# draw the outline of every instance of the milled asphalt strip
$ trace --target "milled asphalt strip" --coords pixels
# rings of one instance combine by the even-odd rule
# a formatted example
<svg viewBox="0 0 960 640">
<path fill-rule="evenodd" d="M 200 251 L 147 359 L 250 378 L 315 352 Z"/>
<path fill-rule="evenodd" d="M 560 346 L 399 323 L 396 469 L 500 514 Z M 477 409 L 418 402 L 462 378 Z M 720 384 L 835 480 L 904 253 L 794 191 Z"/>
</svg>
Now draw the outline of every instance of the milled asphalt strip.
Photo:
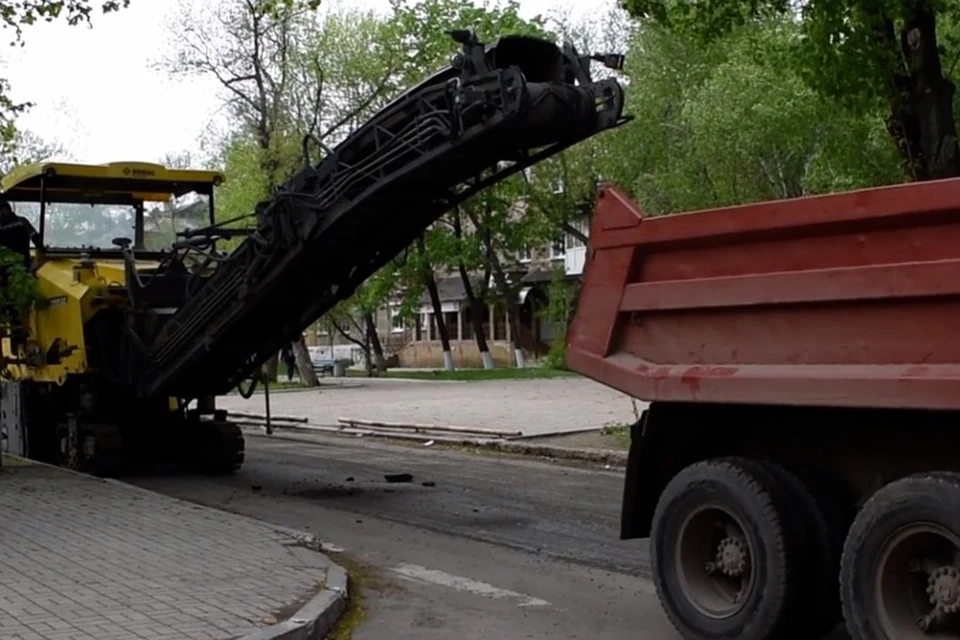
<svg viewBox="0 0 960 640">
<path fill-rule="evenodd" d="M 312 534 L 231 512 L 232 517 L 247 519 L 290 537 L 295 542 L 287 545 L 295 556 L 306 565 L 325 570 L 325 579 L 320 591 L 288 619 L 239 637 L 234 640 L 324 640 L 346 609 L 349 596 L 346 570 L 321 552 L 328 548 Z M 7 454 L 2 455 L 31 465 L 42 466 L 93 480 L 116 485 L 128 491 L 158 496 L 191 509 L 214 509 L 111 478 L 96 477 L 66 468 Z"/>
</svg>

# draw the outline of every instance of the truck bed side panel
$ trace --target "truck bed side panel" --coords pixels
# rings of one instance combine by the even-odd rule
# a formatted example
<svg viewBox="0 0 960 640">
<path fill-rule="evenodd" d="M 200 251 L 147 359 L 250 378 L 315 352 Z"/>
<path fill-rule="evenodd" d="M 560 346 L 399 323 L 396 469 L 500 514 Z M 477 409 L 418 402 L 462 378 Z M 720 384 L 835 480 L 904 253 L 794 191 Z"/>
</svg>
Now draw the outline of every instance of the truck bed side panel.
<svg viewBox="0 0 960 640">
<path fill-rule="evenodd" d="M 585 283 L 569 338 L 568 362 L 572 369 L 643 400 L 960 409 L 960 178 L 650 218 L 615 187 L 602 190 L 593 217 Z"/>
</svg>

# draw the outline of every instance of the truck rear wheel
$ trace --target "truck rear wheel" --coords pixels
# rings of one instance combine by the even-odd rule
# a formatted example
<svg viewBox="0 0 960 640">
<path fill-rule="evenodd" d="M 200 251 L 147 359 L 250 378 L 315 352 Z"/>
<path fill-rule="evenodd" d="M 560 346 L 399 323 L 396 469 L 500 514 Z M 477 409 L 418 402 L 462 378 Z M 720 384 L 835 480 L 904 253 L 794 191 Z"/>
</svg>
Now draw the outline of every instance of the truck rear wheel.
<svg viewBox="0 0 960 640">
<path fill-rule="evenodd" d="M 682 470 L 668 484 L 662 493 L 655 512 L 650 540 L 653 575 L 659 598 L 672 623 L 687 640 L 727 639 L 757 640 L 786 637 L 787 616 L 791 613 L 793 561 L 788 533 L 791 523 L 785 493 L 775 478 L 759 464 L 744 460 L 732 459 L 697 463 Z"/>
<path fill-rule="evenodd" d="M 878 491 L 867 501 L 854 521 L 845 543 L 841 568 L 841 592 L 844 617 L 852 640 L 905 640 L 925 638 L 960 638 L 960 474 L 941 472 L 914 475 L 891 483 Z"/>
<path fill-rule="evenodd" d="M 847 508 L 843 490 L 815 469 L 791 465 L 789 469 L 770 462 L 764 462 L 764 467 L 772 473 L 789 495 L 791 514 L 801 519 L 802 523 L 790 525 L 788 533 L 798 554 L 797 589 L 803 600 L 804 615 L 794 625 L 800 637 L 818 638 L 831 631 L 842 621 L 838 576 L 845 537 L 853 517 L 852 508 Z"/>
</svg>

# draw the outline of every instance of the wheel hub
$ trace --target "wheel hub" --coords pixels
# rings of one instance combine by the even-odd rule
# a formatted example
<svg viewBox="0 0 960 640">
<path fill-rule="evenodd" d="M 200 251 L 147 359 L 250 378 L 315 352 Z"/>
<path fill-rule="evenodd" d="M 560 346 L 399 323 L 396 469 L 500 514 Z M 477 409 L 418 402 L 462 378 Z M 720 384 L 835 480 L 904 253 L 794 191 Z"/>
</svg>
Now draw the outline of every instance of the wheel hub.
<svg viewBox="0 0 960 640">
<path fill-rule="evenodd" d="M 942 566 L 931 573 L 928 582 L 927 591 L 930 603 L 943 613 L 948 614 L 956 613 L 960 608 L 960 570 L 953 566 Z"/>
<path fill-rule="evenodd" d="M 737 577 L 742 576 L 746 569 L 748 557 L 746 546 L 740 538 L 731 536 L 722 540 L 718 546 L 718 550 L 716 563 L 723 574 L 730 577 Z"/>
</svg>

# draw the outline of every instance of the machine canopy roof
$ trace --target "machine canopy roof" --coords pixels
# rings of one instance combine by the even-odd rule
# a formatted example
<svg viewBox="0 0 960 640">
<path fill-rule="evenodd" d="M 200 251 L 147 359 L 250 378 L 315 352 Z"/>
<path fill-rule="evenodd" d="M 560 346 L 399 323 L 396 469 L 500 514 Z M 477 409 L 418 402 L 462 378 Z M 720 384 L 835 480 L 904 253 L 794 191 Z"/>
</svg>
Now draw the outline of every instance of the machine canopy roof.
<svg viewBox="0 0 960 640">
<path fill-rule="evenodd" d="M 121 204 L 142 201 L 164 201 L 193 192 L 208 194 L 225 180 L 223 174 L 217 171 L 172 169 L 157 164 L 137 162 L 117 162 L 93 165 L 51 162 L 44 162 L 18 166 L 0 180 L 0 193 L 5 200 L 39 202 L 42 181 L 44 185 L 44 200 L 50 202 L 93 203 Z"/>
</svg>

